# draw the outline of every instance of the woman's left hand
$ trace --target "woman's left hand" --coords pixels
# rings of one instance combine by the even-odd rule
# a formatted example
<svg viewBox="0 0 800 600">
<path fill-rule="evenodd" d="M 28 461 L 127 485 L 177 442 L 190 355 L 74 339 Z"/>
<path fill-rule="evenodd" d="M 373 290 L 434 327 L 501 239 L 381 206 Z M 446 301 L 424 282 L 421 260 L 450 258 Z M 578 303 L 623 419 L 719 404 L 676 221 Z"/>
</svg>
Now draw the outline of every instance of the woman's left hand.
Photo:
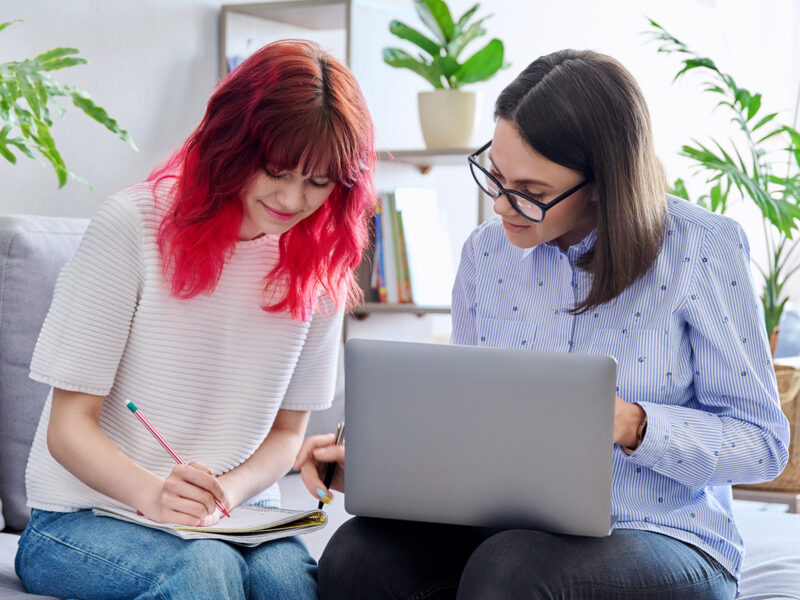
<svg viewBox="0 0 800 600">
<path fill-rule="evenodd" d="M 637 433 L 640 425 L 646 414 L 643 408 L 637 404 L 627 402 L 621 398 L 617 396 L 615 402 L 614 433 L 613 442 L 625 448 L 633 449 L 638 446 Z"/>
</svg>

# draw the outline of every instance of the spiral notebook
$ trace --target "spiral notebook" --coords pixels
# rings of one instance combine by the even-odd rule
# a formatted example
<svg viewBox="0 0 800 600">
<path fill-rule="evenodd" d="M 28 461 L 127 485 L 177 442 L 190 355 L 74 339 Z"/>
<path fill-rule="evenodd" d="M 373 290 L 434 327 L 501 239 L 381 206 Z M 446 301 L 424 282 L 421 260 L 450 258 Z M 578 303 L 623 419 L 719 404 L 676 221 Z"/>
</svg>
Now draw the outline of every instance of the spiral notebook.
<svg viewBox="0 0 800 600">
<path fill-rule="evenodd" d="M 257 506 L 239 506 L 230 511 L 231 517 L 222 519 L 214 525 L 207 527 L 194 527 L 155 522 L 126 508 L 92 507 L 94 515 L 127 521 L 160 530 L 185 539 L 217 539 L 244 546 L 256 546 L 264 542 L 284 537 L 310 533 L 319 530 L 327 524 L 327 514 L 320 510 L 293 510 L 277 508 L 268 508 Z"/>
</svg>

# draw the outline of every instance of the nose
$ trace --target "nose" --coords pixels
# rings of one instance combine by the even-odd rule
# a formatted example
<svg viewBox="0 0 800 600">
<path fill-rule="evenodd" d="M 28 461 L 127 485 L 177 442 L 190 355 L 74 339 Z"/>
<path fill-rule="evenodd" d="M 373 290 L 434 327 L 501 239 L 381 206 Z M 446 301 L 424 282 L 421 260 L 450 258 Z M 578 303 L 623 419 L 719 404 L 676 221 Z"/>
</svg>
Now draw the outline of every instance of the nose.
<svg viewBox="0 0 800 600">
<path fill-rule="evenodd" d="M 277 197 L 282 209 L 288 212 L 297 212 L 303 209 L 304 201 L 304 194 L 302 181 L 293 180 L 282 185 L 278 191 Z"/>
<path fill-rule="evenodd" d="M 495 213 L 501 216 L 513 216 L 516 212 L 512 206 L 511 207 L 510 201 L 506 195 L 507 194 L 501 194 L 495 198 L 493 204 L 493 209 Z"/>
</svg>

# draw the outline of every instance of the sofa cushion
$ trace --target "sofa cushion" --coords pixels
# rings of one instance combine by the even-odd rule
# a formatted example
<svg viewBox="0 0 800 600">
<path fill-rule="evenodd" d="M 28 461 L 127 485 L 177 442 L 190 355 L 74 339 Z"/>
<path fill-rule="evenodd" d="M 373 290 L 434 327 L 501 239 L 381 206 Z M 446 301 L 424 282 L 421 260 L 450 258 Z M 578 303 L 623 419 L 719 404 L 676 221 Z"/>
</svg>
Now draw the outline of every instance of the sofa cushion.
<svg viewBox="0 0 800 600">
<path fill-rule="evenodd" d="M 11 530 L 23 530 L 28 520 L 24 475 L 28 455 L 43 406 L 49 393 L 49 386 L 28 379 L 29 365 L 40 328 L 49 307 L 56 278 L 63 265 L 75 250 L 89 221 L 82 219 L 30 216 L 2 216 L 0 220 L 0 499 L 6 527 Z"/>
</svg>

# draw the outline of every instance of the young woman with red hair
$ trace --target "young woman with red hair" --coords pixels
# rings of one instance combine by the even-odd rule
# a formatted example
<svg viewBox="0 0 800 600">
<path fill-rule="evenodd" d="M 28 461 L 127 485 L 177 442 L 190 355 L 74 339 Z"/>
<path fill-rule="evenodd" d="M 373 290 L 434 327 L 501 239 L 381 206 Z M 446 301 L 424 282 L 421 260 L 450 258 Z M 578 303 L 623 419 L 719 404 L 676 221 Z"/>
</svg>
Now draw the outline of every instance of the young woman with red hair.
<svg viewBox="0 0 800 600">
<path fill-rule="evenodd" d="M 204 119 L 181 148 L 145 182 L 122 191 L 103 204 L 93 218 L 75 256 L 63 269 L 31 363 L 31 377 L 54 387 L 42 416 L 26 471 L 31 520 L 20 541 L 16 569 L 29 592 L 72 598 L 316 598 L 316 564 L 298 538 L 287 538 L 247 549 L 215 540 L 187 541 L 143 526 L 92 515 L 91 506 L 121 503 L 136 509 L 154 521 L 207 526 L 221 519 L 217 501 L 229 509 L 241 504 L 279 505 L 278 481 L 290 468 L 302 442 L 310 411 L 328 408 L 332 399 L 344 307 L 358 295 L 353 274 L 367 240 L 368 219 L 375 205 L 373 126 L 358 84 L 348 70 L 313 43 L 286 40 L 265 46 L 230 74 L 210 99 Z M 124 405 L 132 399 L 189 464 L 178 466 Z"/>
</svg>

